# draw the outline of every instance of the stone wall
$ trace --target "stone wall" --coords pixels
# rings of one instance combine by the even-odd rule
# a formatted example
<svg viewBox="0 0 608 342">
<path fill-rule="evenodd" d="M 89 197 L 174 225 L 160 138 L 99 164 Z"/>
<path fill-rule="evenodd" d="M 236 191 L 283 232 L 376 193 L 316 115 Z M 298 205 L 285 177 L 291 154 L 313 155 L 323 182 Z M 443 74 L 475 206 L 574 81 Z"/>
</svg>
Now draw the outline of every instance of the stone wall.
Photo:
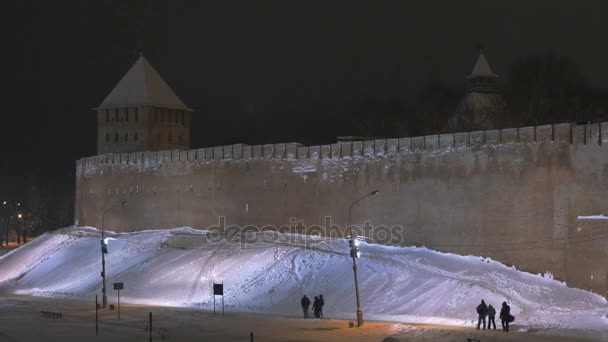
<svg viewBox="0 0 608 342">
<path fill-rule="evenodd" d="M 608 289 L 608 223 L 590 223 L 577 220 L 577 215 L 608 214 L 608 123 L 574 126 L 566 124 L 383 140 L 349 142 L 318 146 L 303 146 L 296 143 L 250 146 L 238 144 L 185 151 L 167 151 L 101 155 L 82 159 L 77 162 L 76 197 L 76 225 L 100 226 L 103 210 L 124 200 L 130 201 L 126 206 L 111 210 L 105 217 L 105 229 L 122 231 L 186 226 L 204 228 L 217 224 L 220 216 L 226 217 L 226 224 L 285 225 L 294 217 L 306 224 L 324 225 L 328 215 L 334 224 L 348 224 L 348 208 L 352 202 L 375 188 L 381 193 L 359 203 L 353 208 L 352 221 L 355 225 L 369 219 L 373 224 L 402 225 L 405 238 L 404 245 L 424 245 L 441 251 L 487 256 L 530 272 L 549 272 L 573 286 L 591 289 L 606 296 Z"/>
</svg>

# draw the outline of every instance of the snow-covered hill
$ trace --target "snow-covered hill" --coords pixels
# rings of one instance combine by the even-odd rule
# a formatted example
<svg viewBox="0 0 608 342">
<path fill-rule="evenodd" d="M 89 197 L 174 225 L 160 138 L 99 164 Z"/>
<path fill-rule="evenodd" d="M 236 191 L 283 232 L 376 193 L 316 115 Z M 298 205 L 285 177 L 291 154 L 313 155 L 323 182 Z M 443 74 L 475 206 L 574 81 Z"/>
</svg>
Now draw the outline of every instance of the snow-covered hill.
<svg viewBox="0 0 608 342">
<path fill-rule="evenodd" d="M 289 235 L 259 236 L 265 243 L 246 244 L 236 236 L 211 243 L 206 232 L 187 228 L 106 234 L 111 237 L 107 259 L 108 288 L 111 303 L 116 293 L 110 289 L 113 282 L 124 282 L 125 288 L 121 293 L 121 301 L 134 303 L 209 308 L 213 305 L 211 287 L 212 282 L 224 282 L 226 307 L 235 310 L 300 315 L 299 300 L 304 293 L 312 297 L 322 293 L 325 298 L 324 314 L 328 317 L 353 318 L 355 309 L 354 282 L 347 241 L 339 239 L 329 240 Z M 604 298 L 586 291 L 571 288 L 548 277 L 521 272 L 494 261 L 477 257 L 441 253 L 423 248 L 390 247 L 361 243 L 362 258 L 358 260 L 361 296 L 365 318 L 398 321 L 458 324 L 469 324 L 476 319 L 475 307 L 482 298 L 499 309 L 504 300 L 510 304 L 517 324 L 532 328 L 571 328 L 608 329 L 608 304 Z M 57 297 L 74 297 L 89 300 L 101 292 L 99 231 L 93 228 L 71 227 L 43 235 L 20 248 L 0 257 L 0 292 Z"/>
</svg>

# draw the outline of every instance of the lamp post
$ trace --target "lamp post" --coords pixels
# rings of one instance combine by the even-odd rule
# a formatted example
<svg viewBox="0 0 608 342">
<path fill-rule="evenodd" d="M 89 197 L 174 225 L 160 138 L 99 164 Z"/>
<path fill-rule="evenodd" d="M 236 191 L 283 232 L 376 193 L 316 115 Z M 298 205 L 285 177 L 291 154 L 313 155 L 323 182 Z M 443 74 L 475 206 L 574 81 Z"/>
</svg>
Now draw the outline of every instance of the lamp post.
<svg viewBox="0 0 608 342">
<path fill-rule="evenodd" d="M 350 238 L 349 242 L 350 250 L 350 254 L 352 258 L 353 263 L 353 267 L 355 286 L 356 297 L 357 307 L 357 326 L 360 327 L 364 324 L 363 318 L 363 314 L 361 306 L 359 292 L 356 260 L 359 256 L 358 251 L 356 240 L 352 226 L 352 209 L 354 205 L 366 198 L 378 194 L 380 190 L 375 190 L 362 197 L 352 203 L 349 208 L 349 218 Z"/>
<path fill-rule="evenodd" d="M 102 268 L 101 274 L 102 280 L 102 308 L 106 308 L 107 304 L 106 278 L 105 265 L 105 256 L 108 252 L 107 245 L 107 241 L 105 241 L 104 218 L 106 213 L 107 213 L 118 205 L 115 205 L 105 210 L 102 214 L 101 221 L 101 246 Z M 121 206 L 125 205 L 129 202 L 124 201 L 119 204 Z"/>
<path fill-rule="evenodd" d="M 9 215 L 8 214 L 7 201 L 3 201 L 2 204 L 2 217 L 4 225 L 4 230 L 5 236 L 4 241 L 7 247 L 9 245 L 8 241 L 9 237 L 9 218 L 8 220 Z"/>
<path fill-rule="evenodd" d="M 22 234 L 24 244 L 27 243 L 27 239 L 25 229 L 25 218 L 23 214 L 22 213 L 18 213 L 17 217 L 21 227 L 17 229 L 19 230 L 18 234 Z"/>
<path fill-rule="evenodd" d="M 6 246 L 10 245 L 9 244 L 9 231 L 11 222 L 14 218 L 15 212 L 22 207 L 20 202 L 6 201 L 5 199 L 2 203 L 2 212 L 4 221 L 5 231 L 4 230 L 5 236 Z M 19 239 L 19 233 L 16 227 L 17 235 Z"/>
</svg>

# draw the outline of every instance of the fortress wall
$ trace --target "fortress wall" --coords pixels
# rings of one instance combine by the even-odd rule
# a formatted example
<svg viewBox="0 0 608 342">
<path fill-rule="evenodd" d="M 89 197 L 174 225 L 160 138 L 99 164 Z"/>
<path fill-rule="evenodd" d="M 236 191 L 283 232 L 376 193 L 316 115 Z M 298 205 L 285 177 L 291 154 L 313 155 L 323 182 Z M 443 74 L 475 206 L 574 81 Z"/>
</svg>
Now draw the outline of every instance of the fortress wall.
<svg viewBox="0 0 608 342">
<path fill-rule="evenodd" d="M 226 217 L 226 224 L 289 226 L 291 216 L 307 225 L 326 225 L 326 216 L 331 217 L 331 224 L 347 225 L 349 204 L 372 190 L 379 189 L 381 193 L 358 203 L 353 209 L 352 222 L 402 226 L 405 240 L 379 242 L 426 246 L 438 250 L 491 257 L 530 272 L 549 272 L 572 285 L 607 294 L 608 278 L 605 261 L 608 257 L 608 223 L 577 221 L 577 215 L 608 214 L 608 124 L 604 123 L 576 126 L 567 124 L 370 141 L 342 142 L 331 145 L 306 147 L 296 143 L 248 146 L 239 144 L 187 151 L 166 151 L 94 156 L 77 161 L 76 224 L 99 227 L 103 210 L 123 200 L 129 200 L 128 206 L 115 208 L 105 216 L 106 229 L 125 231 L 183 226 L 205 228 L 217 224 L 220 216 Z"/>
</svg>

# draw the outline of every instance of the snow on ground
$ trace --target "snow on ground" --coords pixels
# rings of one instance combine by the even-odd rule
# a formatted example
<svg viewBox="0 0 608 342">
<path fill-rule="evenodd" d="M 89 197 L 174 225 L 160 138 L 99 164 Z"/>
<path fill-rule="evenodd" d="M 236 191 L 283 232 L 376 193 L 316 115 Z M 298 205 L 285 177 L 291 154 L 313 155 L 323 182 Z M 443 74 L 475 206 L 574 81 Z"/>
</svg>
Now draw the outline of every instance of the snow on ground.
<svg viewBox="0 0 608 342">
<path fill-rule="evenodd" d="M 340 239 L 332 240 L 283 234 L 256 234 L 264 243 L 248 244 L 239 236 L 226 237 L 220 241 L 209 241 L 218 235 L 188 228 L 127 233 L 105 233 L 111 237 L 106 266 L 110 301 L 115 302 L 112 282 L 124 282 L 125 288 L 121 293 L 121 302 L 212 309 L 213 303 L 211 283 L 223 281 L 226 307 L 232 311 L 260 312 L 294 316 L 301 314 L 299 300 L 306 293 L 310 298 L 323 293 L 326 304 L 324 312 L 326 317 L 353 319 L 355 309 L 354 282 L 347 241 Z M 360 290 L 365 319 L 456 325 L 472 325 L 476 318 L 475 307 L 482 298 L 499 309 L 503 300 L 509 303 L 517 325 L 523 329 L 579 329 L 608 330 L 608 304 L 602 296 L 570 287 L 549 277 L 521 272 L 489 259 L 436 252 L 425 248 L 380 246 L 360 243 L 362 258 L 358 259 Z M 0 258 L 0 292 L 47 297 L 63 297 L 89 300 L 101 292 L 100 232 L 94 228 L 72 227 L 45 234 Z"/>
</svg>

